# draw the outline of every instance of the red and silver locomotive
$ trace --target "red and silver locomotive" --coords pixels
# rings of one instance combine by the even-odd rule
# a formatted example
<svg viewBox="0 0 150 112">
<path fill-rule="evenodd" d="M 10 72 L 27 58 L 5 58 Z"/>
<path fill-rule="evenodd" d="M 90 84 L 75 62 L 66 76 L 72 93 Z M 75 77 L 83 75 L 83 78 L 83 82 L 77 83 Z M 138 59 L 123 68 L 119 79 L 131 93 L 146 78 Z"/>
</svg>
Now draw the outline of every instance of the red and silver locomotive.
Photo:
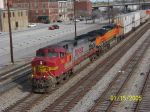
<svg viewBox="0 0 150 112">
<path fill-rule="evenodd" d="M 63 79 L 67 78 L 69 75 L 73 73 L 73 68 L 87 58 L 89 58 L 92 60 L 99 56 L 99 55 L 103 49 L 110 47 L 112 42 L 117 42 L 117 40 L 116 36 L 118 36 L 120 27 L 114 24 L 110 25 L 106 26 L 101 29 L 93 31 L 90 32 L 77 37 L 77 39 L 73 40 L 69 40 L 63 41 L 59 43 L 42 48 L 36 51 L 36 56 L 32 61 L 32 87 L 34 92 L 45 92 L 51 90 L 55 85 L 57 83 Z"/>
</svg>

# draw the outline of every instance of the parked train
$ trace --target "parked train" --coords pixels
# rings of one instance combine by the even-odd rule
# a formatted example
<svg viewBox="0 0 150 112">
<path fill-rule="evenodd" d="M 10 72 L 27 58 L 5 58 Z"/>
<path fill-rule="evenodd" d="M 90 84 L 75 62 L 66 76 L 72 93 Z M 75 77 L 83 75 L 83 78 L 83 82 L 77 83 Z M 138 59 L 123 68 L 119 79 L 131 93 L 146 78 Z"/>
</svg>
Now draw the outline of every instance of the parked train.
<svg viewBox="0 0 150 112">
<path fill-rule="evenodd" d="M 145 22 L 148 18 L 147 14 L 146 16 L 146 11 L 139 11 L 137 12 L 133 12 L 131 13 L 118 16 L 115 18 L 114 23 L 109 24 L 97 30 L 92 31 L 77 37 L 75 40 L 67 40 L 60 42 L 56 44 L 50 45 L 43 48 L 41 48 L 36 51 L 36 55 L 32 61 L 32 88 L 34 92 L 47 92 L 56 86 L 55 85 L 55 84 L 68 77 L 69 77 L 69 75 L 73 73 L 73 68 L 87 58 L 90 58 L 91 61 L 96 59 L 102 52 L 108 49 L 124 38 L 124 36 L 128 33 L 134 28 L 138 27 L 140 24 Z"/>
</svg>

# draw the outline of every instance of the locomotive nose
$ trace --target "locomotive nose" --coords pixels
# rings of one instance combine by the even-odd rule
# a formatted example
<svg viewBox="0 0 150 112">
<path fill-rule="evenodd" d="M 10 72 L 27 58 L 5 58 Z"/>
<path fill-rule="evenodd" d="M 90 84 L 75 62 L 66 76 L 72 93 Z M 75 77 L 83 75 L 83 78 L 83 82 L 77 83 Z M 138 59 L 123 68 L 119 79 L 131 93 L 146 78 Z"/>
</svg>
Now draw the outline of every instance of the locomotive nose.
<svg viewBox="0 0 150 112">
<path fill-rule="evenodd" d="M 47 64 L 47 60 L 43 58 L 36 58 L 32 60 L 32 65 L 34 66 L 41 65 L 45 65 L 46 66 Z"/>
</svg>

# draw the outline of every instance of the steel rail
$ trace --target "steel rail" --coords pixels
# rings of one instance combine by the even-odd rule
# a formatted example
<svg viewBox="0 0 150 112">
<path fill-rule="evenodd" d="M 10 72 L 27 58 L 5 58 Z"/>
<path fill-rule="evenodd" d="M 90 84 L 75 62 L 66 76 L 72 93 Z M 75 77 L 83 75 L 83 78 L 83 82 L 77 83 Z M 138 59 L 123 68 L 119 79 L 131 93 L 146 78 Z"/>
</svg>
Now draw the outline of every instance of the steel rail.
<svg viewBox="0 0 150 112">
<path fill-rule="evenodd" d="M 12 106 L 8 107 L 8 109 L 6 110 L 13 109 L 17 108 L 18 105 L 21 104 L 19 105 L 23 104 L 24 105 L 29 102 L 29 104 L 33 104 L 32 105 L 24 106 L 19 106 L 22 108 L 19 108 L 20 112 L 22 109 L 23 111 L 27 109 L 27 110 L 31 109 L 29 108 L 35 105 L 40 101 L 42 101 L 40 100 L 46 97 L 45 95 L 41 96 L 38 98 L 36 98 L 32 100 L 28 101 L 29 97 L 31 100 L 33 96 L 34 98 L 34 96 L 33 94 L 31 98 L 31 96 L 27 96 L 25 99 L 21 99 L 18 103 L 16 103 Z M 130 45 L 134 45 L 132 44 L 138 40 L 138 37 L 137 39 L 133 38 L 134 42 Z M 92 73 L 96 72 L 94 70 L 90 73 L 88 74 L 91 75 L 91 73 Z M 128 43 L 123 44 L 125 45 Z M 116 52 L 113 53 L 116 54 Z M 107 71 L 108 70 L 104 71 L 107 72 Z M 117 50 L 116 49 L 116 51 L 117 51 Z M 110 57 L 109 56 L 109 58 L 110 58 Z M 105 61 L 106 61 L 106 60 L 105 59 Z M 103 64 L 102 63 L 102 65 L 103 65 Z M 24 103 L 25 102 L 27 103 Z M 18 110 L 19 109 L 17 109 L 17 110 Z"/>
<path fill-rule="evenodd" d="M 113 94 L 115 94 L 116 97 L 120 94 L 126 84 L 130 78 L 132 74 L 132 73 L 136 67 L 140 58 L 142 58 L 143 54 L 143 53 L 146 49 L 145 49 L 146 48 L 148 47 L 148 44 L 144 45 L 146 46 L 141 45 L 135 53 L 133 54 L 131 58 L 125 65 L 122 69 L 121 71 L 125 71 L 127 73 L 128 70 L 128 74 L 125 75 L 121 73 L 118 73 L 116 77 L 114 77 L 113 81 L 110 83 L 108 87 L 97 100 L 95 104 L 90 110 L 90 112 L 94 112 L 99 110 L 97 109 L 101 109 L 106 111 L 107 112 L 111 112 L 111 109 L 115 101 L 115 100 L 110 101 L 109 99 L 105 102 L 104 103 L 104 98 L 105 98 L 111 95 L 111 94 L 109 94 L 111 90 L 111 89 L 112 87 L 113 89 L 113 84 L 114 86 L 120 76 L 122 75 L 122 77 L 127 75 L 127 77 L 124 81 L 122 85 L 119 85 L 123 82 L 122 81 L 117 85 L 116 83 L 116 87 L 118 86 L 122 86 L 117 88 L 119 89 L 117 91 L 113 93 L 112 91 L 112 95 Z M 143 46 L 144 48 L 145 46 L 144 50 L 142 51 L 142 49 L 141 50 L 142 52 L 141 55 L 138 55 L 138 53 L 136 57 L 136 52 L 138 52 L 138 51 L 140 48 L 143 48 Z M 144 29 L 141 34 L 139 32 L 140 36 L 142 34 L 144 34 Z M 150 40 L 148 37 L 147 39 L 142 43 L 147 42 L 148 38 Z M 133 60 L 137 60 L 137 62 L 136 62 Z M 132 64 L 131 62 L 133 61 L 133 65 Z M 115 89 L 114 90 L 112 89 L 113 92 Z M 141 57 L 137 57 L 140 56 L 141 56 Z"/>
<path fill-rule="evenodd" d="M 150 91 L 148 91 L 148 86 L 149 84 L 150 86 L 150 69 L 149 72 L 148 72 L 146 77 L 145 80 L 143 87 L 140 94 L 143 98 L 142 99 L 144 98 L 144 95 L 149 94 L 145 92 L 147 91 L 149 92 L 150 95 Z M 142 105 L 141 105 L 143 101 L 138 101 L 135 108 L 134 112 L 139 112 Z M 147 101 L 146 105 L 147 104 L 149 103 L 147 102 L 150 102 L 150 101 L 148 101 Z M 149 110 L 150 112 L 150 107 Z M 148 111 L 148 110 L 147 109 L 147 111 Z"/>
<path fill-rule="evenodd" d="M 42 95 L 43 94 L 35 94 L 31 93 L 29 94 L 25 97 L 23 99 L 19 100 L 14 104 L 13 104 L 9 107 L 2 111 L 5 112 L 9 112 L 7 111 L 12 112 L 21 112 L 19 111 L 24 112 L 26 112 L 29 108 L 30 110 L 30 106 L 31 107 L 36 103 L 31 103 L 34 102 L 38 99 L 39 102 L 40 100 L 41 99 L 46 96 Z"/>
<path fill-rule="evenodd" d="M 31 65 L 29 64 L 25 64 L 20 67 L 18 67 L 9 72 L 4 75 L 3 74 L 0 78 L 0 95 L 4 94 L 6 92 L 14 87 L 16 87 L 18 83 L 19 84 L 24 83 L 29 77 L 29 76 L 31 73 Z"/>
<path fill-rule="evenodd" d="M 0 82 L 1 82 L 11 77 L 18 76 L 16 75 L 20 74 L 20 72 L 28 70 L 30 67 L 31 69 L 31 64 L 29 63 L 27 63 L 23 65 L 13 69 L 1 74 L 0 77 Z"/>
<path fill-rule="evenodd" d="M 123 50 L 115 52 L 110 56 L 108 60 L 108 58 L 106 59 L 91 72 L 85 77 L 82 79 L 75 85 L 64 94 L 51 105 L 44 110 L 44 112 L 49 112 L 47 111 L 51 110 L 51 112 L 56 111 L 60 112 L 61 111 L 70 111 L 71 108 L 75 106 L 80 99 L 90 90 L 92 86 L 96 84 L 107 71 L 114 65 L 115 61 L 118 62 L 116 61 L 122 57 L 125 52 L 127 52 L 128 49 L 141 37 L 143 33 L 139 32 L 138 31 L 139 36 L 136 36 L 137 38 L 134 37 L 132 41 L 131 40 L 127 42 L 120 48 Z M 100 71 L 97 73 L 96 69 L 100 69 L 101 66 L 101 71 Z M 143 32 L 147 30 L 148 26 L 143 30 Z M 123 49 L 123 46 L 126 46 L 127 47 L 125 50 L 125 47 Z M 92 81 L 92 85 L 91 83 Z"/>
<path fill-rule="evenodd" d="M 0 78 L 5 76 L 6 75 L 11 73 L 12 72 L 18 71 L 18 69 L 22 69 L 21 68 L 30 64 L 30 62 L 28 62 L 19 66 L 6 71 L 0 73 Z"/>
<path fill-rule="evenodd" d="M 9 111 L 16 112 L 16 110 L 19 111 L 23 111 L 24 112 L 25 111 L 26 112 L 26 110 L 30 110 L 31 107 L 35 105 L 39 102 L 41 101 L 53 92 L 54 91 L 58 89 L 60 87 L 59 83 L 53 91 L 52 90 L 51 93 L 45 94 L 40 94 L 36 93 L 37 94 L 32 93 L 32 92 L 28 94 L 28 95 L 14 103 L 2 111 L 6 112 Z M 75 72 L 75 74 L 79 73 L 81 71 L 85 68 L 90 64 L 92 63 L 90 61 L 89 63 L 85 65 Z M 66 83 L 68 80 L 64 80 L 66 81 L 61 82 L 62 85 Z M 73 75 L 71 76 L 69 77 L 72 78 L 75 76 Z M 36 95 L 38 94 L 38 96 Z M 32 100 L 29 100 L 30 99 Z"/>
<path fill-rule="evenodd" d="M 116 97 L 119 96 L 119 94 L 121 93 L 124 87 L 125 87 L 132 74 L 132 72 L 134 72 L 134 71 L 136 67 L 133 67 L 132 72 L 129 74 L 129 77 L 127 77 L 126 81 L 124 83 L 121 87 L 116 95 Z M 145 45 L 146 46 L 141 55 L 141 57 L 138 58 L 138 56 L 133 57 L 133 60 L 137 58 L 137 62 L 135 66 L 137 66 L 139 62 L 142 61 L 140 59 L 142 59 L 142 57 L 143 57 L 144 53 L 148 47 L 149 45 L 148 44 L 150 43 L 150 40 L 149 43 Z M 115 102 L 115 100 L 113 100 L 107 109 L 106 112 L 111 112 L 111 110 Z M 147 39 L 146 41 L 144 41 L 144 44 L 149 40 Z M 140 47 L 144 47 L 144 45 L 140 46 Z M 140 49 L 142 49 L 140 48 Z M 129 66 L 131 66 L 129 65 Z M 139 50 L 139 49 L 138 49 Z M 130 68 L 130 67 L 129 68 Z M 130 74 L 131 74 L 131 75 Z"/>
</svg>

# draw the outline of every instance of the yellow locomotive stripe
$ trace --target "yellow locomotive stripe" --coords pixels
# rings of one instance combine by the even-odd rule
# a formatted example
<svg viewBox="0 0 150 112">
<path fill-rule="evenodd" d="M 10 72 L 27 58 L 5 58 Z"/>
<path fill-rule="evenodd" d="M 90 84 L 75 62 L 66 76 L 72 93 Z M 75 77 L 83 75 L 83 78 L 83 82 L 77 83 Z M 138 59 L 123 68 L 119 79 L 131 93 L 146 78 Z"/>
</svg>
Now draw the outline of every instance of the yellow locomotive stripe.
<svg viewBox="0 0 150 112">
<path fill-rule="evenodd" d="M 45 66 L 41 65 L 33 67 L 32 68 L 32 69 L 35 73 L 36 71 L 39 72 L 44 72 L 53 70 L 57 70 L 58 68 L 58 66 L 52 67 Z"/>
</svg>

